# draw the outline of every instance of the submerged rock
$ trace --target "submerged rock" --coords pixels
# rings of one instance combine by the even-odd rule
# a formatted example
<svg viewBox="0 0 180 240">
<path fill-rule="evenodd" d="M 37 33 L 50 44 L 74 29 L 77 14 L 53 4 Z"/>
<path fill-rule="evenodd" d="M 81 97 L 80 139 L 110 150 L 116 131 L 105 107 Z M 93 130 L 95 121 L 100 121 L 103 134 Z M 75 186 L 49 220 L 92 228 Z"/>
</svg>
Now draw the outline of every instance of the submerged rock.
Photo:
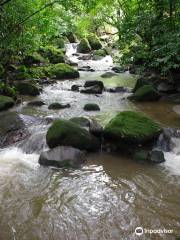
<svg viewBox="0 0 180 240">
<path fill-rule="evenodd" d="M 14 106 L 15 102 L 14 101 L 11 97 L 7 97 L 7 96 L 0 95 L 0 111 L 6 110 Z"/>
<path fill-rule="evenodd" d="M 110 78 L 116 76 L 117 76 L 117 74 L 112 72 L 107 72 L 101 75 L 102 78 Z"/>
<path fill-rule="evenodd" d="M 100 108 L 97 104 L 93 103 L 89 103 L 85 105 L 84 108 L 85 111 L 100 111 Z"/>
<path fill-rule="evenodd" d="M 49 109 L 61 109 L 70 108 L 70 104 L 61 104 L 57 102 L 50 104 L 48 108 Z"/>
<path fill-rule="evenodd" d="M 83 53 L 87 53 L 91 52 L 91 47 L 87 39 L 85 38 L 83 38 L 80 42 L 78 46 L 78 52 Z"/>
<path fill-rule="evenodd" d="M 59 168 L 64 167 L 77 167 L 81 165 L 85 160 L 85 154 L 81 151 L 78 149 L 70 147 L 64 146 L 60 146 L 62 147 L 57 147 L 45 152 L 42 152 L 39 159 L 39 164 L 46 166 L 51 166 Z"/>
<path fill-rule="evenodd" d="M 60 120 L 55 121 L 49 129 L 46 136 L 47 143 L 50 148 L 53 148 L 57 146 L 71 146 L 77 148 L 81 150 L 94 151 L 98 150 L 100 148 L 100 144 L 99 140 L 87 131 L 71 121 L 65 120 L 60 119 Z"/>
<path fill-rule="evenodd" d="M 154 87 L 150 85 L 145 85 L 141 87 L 137 89 L 137 90 L 132 96 L 128 97 L 128 99 L 138 101 L 156 101 L 160 99 L 160 95 Z"/>
<path fill-rule="evenodd" d="M 106 140 L 115 140 L 118 145 L 121 142 L 128 144 L 127 143 L 135 144 L 136 145 L 141 144 L 145 144 L 149 142 L 151 142 L 159 136 L 162 130 L 160 126 L 157 123 L 140 113 L 128 111 L 124 111 L 116 115 L 106 126 L 104 132 L 104 136 Z"/>
</svg>

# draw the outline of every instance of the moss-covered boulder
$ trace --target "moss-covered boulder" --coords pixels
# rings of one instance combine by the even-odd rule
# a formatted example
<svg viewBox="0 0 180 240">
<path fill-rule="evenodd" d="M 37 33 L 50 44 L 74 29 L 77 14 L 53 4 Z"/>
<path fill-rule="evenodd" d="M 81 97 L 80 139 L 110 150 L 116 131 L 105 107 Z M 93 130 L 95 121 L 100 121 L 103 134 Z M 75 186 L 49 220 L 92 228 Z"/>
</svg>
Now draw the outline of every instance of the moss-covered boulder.
<svg viewBox="0 0 180 240">
<path fill-rule="evenodd" d="M 68 79 L 78 78 L 79 76 L 79 72 L 70 66 L 70 65 L 62 63 L 58 63 L 60 64 L 51 65 L 45 68 L 46 75 L 52 78 L 59 79 L 66 79 L 70 78 Z"/>
<path fill-rule="evenodd" d="M 96 36 L 98 35 L 92 34 L 90 34 L 87 38 L 92 49 L 93 50 L 98 50 L 102 48 L 102 45 L 100 39 Z"/>
<path fill-rule="evenodd" d="M 71 146 L 77 148 L 81 150 L 95 151 L 99 149 L 100 147 L 100 143 L 98 139 L 92 135 L 87 131 L 71 121 L 65 120 L 59 119 L 61 120 L 56 120 L 49 129 L 46 136 L 47 143 L 50 148 L 53 148 L 57 146 Z"/>
<path fill-rule="evenodd" d="M 150 163 L 157 164 L 164 162 L 165 162 L 164 153 L 160 150 L 154 150 L 150 151 L 144 150 L 138 150 L 140 151 L 136 151 L 133 156 L 134 160 L 139 161 L 146 161 Z"/>
<path fill-rule="evenodd" d="M 42 79 L 46 77 L 57 79 L 66 79 L 71 78 L 69 79 L 78 78 L 80 73 L 69 65 L 64 63 L 59 63 L 57 64 L 51 64 L 47 66 L 37 67 L 33 67 L 27 68 L 27 67 L 23 65 L 18 68 L 15 74 L 15 79 L 18 80 L 37 79 Z"/>
<path fill-rule="evenodd" d="M 116 140 L 117 144 L 118 143 L 122 142 L 125 143 L 144 144 L 152 141 L 158 137 L 162 130 L 160 126 L 157 123 L 145 116 L 140 113 L 129 111 L 125 111 L 118 114 L 109 122 L 105 128 L 104 133 L 105 138 L 108 140 Z"/>
<path fill-rule="evenodd" d="M 70 108 L 70 104 L 63 104 L 56 102 L 51 104 L 50 104 L 48 108 L 48 109 L 52 109 L 56 110 L 61 109 Z"/>
<path fill-rule="evenodd" d="M 83 53 L 87 53 L 91 52 L 91 47 L 87 39 L 85 38 L 83 38 L 80 42 L 78 46 L 78 52 Z"/>
<path fill-rule="evenodd" d="M 147 79 L 140 77 L 142 78 L 138 78 L 135 85 L 133 89 L 133 93 L 135 93 L 137 90 L 145 85 L 148 85 L 148 83 Z"/>
<path fill-rule="evenodd" d="M 15 100 L 17 99 L 17 92 L 15 88 L 16 87 L 11 87 L 8 85 L 2 82 L 0 84 L 0 95 L 3 95 L 11 97 Z"/>
<path fill-rule="evenodd" d="M 40 49 L 39 51 L 42 56 L 49 59 L 50 63 L 56 64 L 57 63 L 64 63 L 65 61 L 64 51 L 61 49 L 59 49 L 54 46 L 50 46 L 52 45 L 48 46 L 47 46 Z"/>
<path fill-rule="evenodd" d="M 5 96 L 1 95 L 0 96 L 0 111 L 6 110 L 14 106 L 14 104 L 15 104 L 13 99 L 10 97 Z"/>
<path fill-rule="evenodd" d="M 23 95 L 27 95 L 36 96 L 40 94 L 40 90 L 37 85 L 31 82 L 16 82 L 15 84 L 16 88 L 19 93 L 19 94 Z"/>
<path fill-rule="evenodd" d="M 38 64 L 36 65 L 42 64 L 48 61 L 44 59 L 39 53 L 35 52 L 35 53 L 28 55 L 24 58 L 23 63 L 24 65 L 29 66 L 36 64 Z"/>
<path fill-rule="evenodd" d="M 61 36 L 57 37 L 55 37 L 52 41 L 51 39 L 51 44 L 57 48 L 64 49 L 65 48 L 65 44 L 69 43 L 69 39 L 68 41 L 67 37 Z"/>
<path fill-rule="evenodd" d="M 97 104 L 93 103 L 89 103 L 85 105 L 84 108 L 85 111 L 100 111 L 100 108 Z"/>
<path fill-rule="evenodd" d="M 77 43 L 78 40 L 76 35 L 74 33 L 70 32 L 68 34 L 67 32 L 67 37 L 70 43 Z"/>
<path fill-rule="evenodd" d="M 158 92 L 153 86 L 149 85 L 145 85 L 141 87 L 137 89 L 137 90 L 133 95 L 129 97 L 130 100 L 141 101 L 155 101 L 159 100 L 160 96 L 160 94 Z"/>
<path fill-rule="evenodd" d="M 104 49 L 98 49 L 100 50 L 95 50 L 93 53 L 93 60 L 99 60 L 106 56 L 107 54 L 106 50 Z"/>
</svg>

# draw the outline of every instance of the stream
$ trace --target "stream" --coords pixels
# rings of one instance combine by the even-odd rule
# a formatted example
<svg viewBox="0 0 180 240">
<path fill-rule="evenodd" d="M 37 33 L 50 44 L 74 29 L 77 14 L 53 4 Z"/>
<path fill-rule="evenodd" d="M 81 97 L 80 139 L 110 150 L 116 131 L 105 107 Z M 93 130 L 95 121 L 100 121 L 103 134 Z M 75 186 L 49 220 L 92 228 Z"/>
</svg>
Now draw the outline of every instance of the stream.
<svg viewBox="0 0 180 240">
<path fill-rule="evenodd" d="M 0 240 L 134 240 L 138 239 L 147 240 L 155 239 L 173 240 L 180 235 L 180 140 L 178 136 L 172 137 L 173 149 L 169 152 L 165 152 L 166 162 L 158 165 L 153 165 L 136 162 L 126 156 L 110 153 L 93 153 L 88 155 L 87 162 L 79 169 L 53 169 L 40 166 L 38 160 L 40 152 L 46 148 L 45 137 L 49 125 L 46 121 L 37 120 L 28 126 L 31 136 L 7 148 L 0 149 Z M 52 119 L 61 117 L 68 119 L 79 116 L 86 116 L 90 118 L 94 118 L 104 125 L 119 111 L 129 110 L 142 111 L 165 127 L 180 128 L 180 116 L 173 111 L 173 105 L 163 102 L 133 104 L 127 100 L 128 92 L 118 93 L 103 92 L 103 94 L 97 96 L 70 91 L 72 84 L 82 84 L 87 80 L 102 80 L 106 87 L 124 86 L 130 88 L 134 86 L 136 77 L 127 72 L 119 74 L 110 78 L 101 78 L 102 74 L 111 70 L 113 63 L 112 59 L 109 55 L 99 61 L 87 60 L 77 60 L 75 44 L 67 44 L 67 55 L 72 61 L 78 63 L 78 67 L 90 66 L 95 72 L 80 71 L 80 78 L 76 80 L 65 80 L 49 85 L 44 85 L 42 94 L 37 97 L 23 97 L 22 103 L 10 110 L 22 115 L 27 123 L 33 119 Z M 139 237 L 135 233 L 135 227 L 141 227 L 145 229 L 163 229 L 172 230 L 172 233 L 145 233 Z M 48 105 L 53 102 L 70 103 L 72 108 L 58 110 L 49 110 Z M 83 108 L 85 104 L 91 102 L 96 103 L 101 107 L 101 112 L 85 112 Z M 27 103 L 33 100 L 41 100 L 47 104 L 40 107 L 27 106 Z"/>
</svg>

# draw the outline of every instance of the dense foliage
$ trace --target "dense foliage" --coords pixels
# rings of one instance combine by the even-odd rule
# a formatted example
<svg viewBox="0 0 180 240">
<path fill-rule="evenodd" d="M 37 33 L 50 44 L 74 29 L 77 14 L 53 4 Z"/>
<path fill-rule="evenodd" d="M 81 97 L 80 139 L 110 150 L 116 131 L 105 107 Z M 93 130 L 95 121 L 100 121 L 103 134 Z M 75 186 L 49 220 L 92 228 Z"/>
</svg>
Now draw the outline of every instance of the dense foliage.
<svg viewBox="0 0 180 240">
<path fill-rule="evenodd" d="M 180 68 L 180 43 L 179 39 L 180 35 L 180 2 L 177 0 L 154 0 L 150 1 L 140 0 L 84 0 L 54 0 L 56 1 L 38 0 L 34 1 L 30 0 L 2 0 L 0 4 L 0 49 L 1 61 L 8 62 L 10 58 L 32 52 L 40 46 L 45 45 L 53 38 L 62 35 L 66 35 L 70 32 L 74 32 L 80 37 L 86 37 L 90 34 L 94 33 L 101 34 L 108 33 L 115 40 L 117 40 L 116 44 L 122 55 L 120 63 L 140 65 L 144 67 L 149 67 L 157 69 L 164 73 L 172 72 Z"/>
</svg>

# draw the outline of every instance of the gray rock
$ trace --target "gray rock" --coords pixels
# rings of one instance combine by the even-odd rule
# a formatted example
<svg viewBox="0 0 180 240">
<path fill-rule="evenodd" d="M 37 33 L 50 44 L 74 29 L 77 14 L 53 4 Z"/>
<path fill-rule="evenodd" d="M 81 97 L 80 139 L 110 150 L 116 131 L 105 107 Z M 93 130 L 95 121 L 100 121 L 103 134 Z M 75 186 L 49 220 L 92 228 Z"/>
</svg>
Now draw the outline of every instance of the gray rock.
<svg viewBox="0 0 180 240">
<path fill-rule="evenodd" d="M 162 151 L 158 150 L 151 150 L 153 151 L 149 152 L 148 156 L 148 160 L 153 163 L 157 164 L 160 163 L 165 162 L 164 153 Z"/>
<path fill-rule="evenodd" d="M 85 154 L 81 151 L 75 148 L 71 147 L 64 146 L 60 146 L 55 148 L 54 148 L 51 150 L 44 152 L 41 153 L 39 160 L 39 164 L 46 166 L 51 166 L 59 168 L 64 167 L 77 167 L 82 164 L 85 160 Z"/>
<path fill-rule="evenodd" d="M 38 100 L 36 101 L 32 101 L 28 103 L 28 106 L 35 106 L 39 107 L 44 105 L 46 104 L 42 101 Z"/>
<path fill-rule="evenodd" d="M 87 87 L 85 88 L 80 90 L 80 93 L 89 94 L 102 94 L 102 88 L 101 88 L 97 85 L 93 85 L 95 86 Z"/>
<path fill-rule="evenodd" d="M 63 104 L 57 103 L 53 103 L 49 105 L 48 109 L 52 109 L 56 110 L 61 109 L 70 108 L 70 104 Z"/>
<path fill-rule="evenodd" d="M 89 103 L 85 105 L 84 108 L 85 111 L 100 111 L 100 108 L 97 104 L 93 103 Z"/>
<path fill-rule="evenodd" d="M 7 113 L 0 114 L 0 147 L 3 147 L 17 142 L 23 139 L 29 134 L 24 123 L 22 119 L 17 113 L 13 112 L 5 112 Z"/>
<path fill-rule="evenodd" d="M 71 91 L 78 92 L 79 92 L 79 87 L 80 89 L 81 85 L 77 85 L 75 84 L 71 86 Z"/>
<path fill-rule="evenodd" d="M 97 86 L 101 89 L 103 90 L 104 88 L 104 83 L 102 81 L 94 80 L 88 80 L 90 81 L 86 81 L 84 85 L 85 88 L 90 87 Z"/>
</svg>

